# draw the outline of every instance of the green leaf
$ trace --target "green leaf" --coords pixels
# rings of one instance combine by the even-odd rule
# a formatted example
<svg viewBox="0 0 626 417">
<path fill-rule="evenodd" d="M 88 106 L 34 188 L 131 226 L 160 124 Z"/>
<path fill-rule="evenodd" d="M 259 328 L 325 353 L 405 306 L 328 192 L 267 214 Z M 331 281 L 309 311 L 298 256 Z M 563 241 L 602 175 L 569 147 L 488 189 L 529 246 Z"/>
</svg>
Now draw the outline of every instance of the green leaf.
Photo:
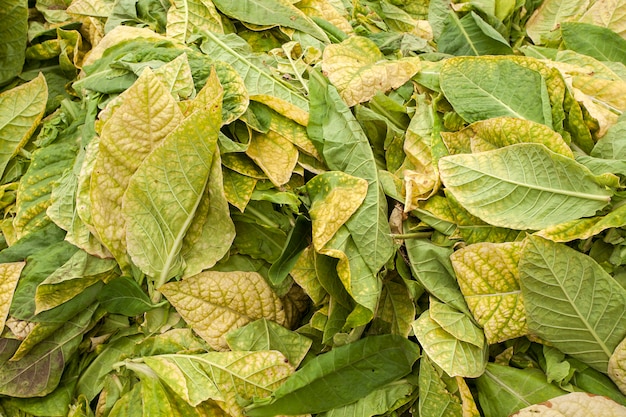
<svg viewBox="0 0 626 417">
<path fill-rule="evenodd" d="M 0 19 L 3 23 L 2 29 L 0 29 L 0 38 L 2 42 L 0 49 L 0 86 L 5 84 L 11 80 L 21 72 L 25 59 L 25 52 L 28 39 L 27 37 L 28 27 L 28 2 L 24 0 L 3 0 L 0 4 Z"/>
<path fill-rule="evenodd" d="M 626 301 L 626 291 L 599 265 L 593 259 L 566 246 L 539 237 L 529 236 L 521 255 L 519 266 L 520 280 L 527 316 L 529 332 L 571 356 L 602 372 L 606 372 L 609 359 L 617 346 L 626 335 L 626 316 L 623 306 Z"/>
<path fill-rule="evenodd" d="M 521 242 L 495 244 L 495 243 L 482 242 L 467 246 L 453 253 L 450 258 L 456 273 L 459 286 L 472 313 L 478 324 L 482 326 L 489 344 L 497 343 L 527 334 L 527 329 L 524 305 L 519 284 L 519 275 L 518 268 L 519 256 L 522 246 Z"/>
<path fill-rule="evenodd" d="M 324 412 L 348 404 L 364 397 L 376 389 L 381 387 L 404 376 L 410 372 L 413 364 L 419 356 L 419 349 L 417 345 L 403 337 L 391 335 L 383 335 L 369 337 L 334 349 L 327 353 L 315 357 L 289 378 L 274 392 L 272 402 L 255 405 L 246 410 L 247 415 L 253 417 L 271 416 L 283 414 L 303 414 Z M 353 384 L 357 379 L 360 384 Z"/>
<path fill-rule="evenodd" d="M 261 275 L 255 272 L 227 272 L 205 271 L 197 275 L 187 278 L 182 281 L 171 282 L 159 288 L 171 303 L 194 330 L 216 350 L 224 350 L 228 348 L 225 338 L 226 333 L 257 319 L 264 318 L 275 321 L 280 324 L 285 324 L 285 315 L 281 301 L 273 292 Z"/>
<path fill-rule="evenodd" d="M 601 61 L 607 61 L 620 62 L 626 65 L 626 40 L 610 29 L 586 23 L 574 22 L 563 22 L 560 27 L 564 43 L 566 48 L 582 54 L 591 56 Z"/>
<path fill-rule="evenodd" d="M 592 215 L 610 202 L 611 192 L 584 166 L 571 159 L 555 153 L 540 144 L 518 144 L 495 150 L 468 155 L 453 155 L 440 159 L 439 168 L 444 185 L 469 212 L 492 225 L 517 229 L 541 229 L 566 221 Z"/>
<path fill-rule="evenodd" d="M 483 375 L 476 380 L 478 391 L 479 402 L 486 417 L 508 416 L 517 411 L 532 404 L 543 402 L 566 393 L 555 385 L 548 383 L 545 374 L 536 368 L 530 368 L 522 369 L 489 363 Z"/>
<path fill-rule="evenodd" d="M 76 351 L 82 339 L 83 334 L 89 327 L 91 319 L 96 307 L 92 306 L 69 321 L 50 337 L 33 348 L 28 355 L 16 361 L 9 360 L 20 342 L 10 339 L 0 339 L 0 393 L 7 396 L 24 397 L 43 396 L 53 391 L 59 383 L 64 368 L 67 361 Z"/>
<path fill-rule="evenodd" d="M 419 318 L 412 323 L 413 330 L 420 344 L 429 358 L 446 372 L 450 376 L 459 376 L 473 378 L 479 377 L 484 372 L 487 362 L 488 352 L 486 343 L 479 347 L 471 343 L 466 342 L 459 339 L 444 329 L 434 318 L 430 309 L 421 314 Z M 468 326 L 474 326 L 465 315 Z M 479 329 L 472 329 L 472 333 L 481 333 Z"/>
<path fill-rule="evenodd" d="M 280 286 L 285 281 L 296 265 L 301 254 L 310 244 L 311 234 L 311 226 L 309 221 L 303 216 L 297 216 L 294 227 L 291 230 L 287 238 L 287 241 L 279 258 L 271 266 L 268 271 L 268 276 L 271 283 L 274 287 Z"/>
<path fill-rule="evenodd" d="M 437 40 L 437 44 L 439 52 L 445 53 L 458 56 L 502 55 L 511 54 L 512 50 L 508 43 L 501 34 L 492 27 L 473 11 L 459 19 L 454 11 L 450 10 L 444 24 L 442 33 Z"/>
<path fill-rule="evenodd" d="M 230 348 L 234 351 L 251 351 L 276 350 L 282 353 L 288 360 L 291 365 L 295 368 L 299 366 L 311 347 L 312 341 L 306 337 L 290 330 L 272 321 L 262 318 L 237 329 L 230 331 L 226 336 L 226 340 Z"/>
<path fill-rule="evenodd" d="M 485 337 L 483 331 L 475 325 L 471 318 L 455 309 L 432 298 L 430 301 L 430 318 L 438 324 L 441 328 L 460 341 L 469 343 L 477 347 L 481 348 L 485 346 Z"/>
<path fill-rule="evenodd" d="M 420 359 L 419 378 L 420 395 L 419 398 L 419 415 L 423 417 L 456 417 L 462 414 L 462 408 L 459 398 L 450 392 L 444 380 L 430 360 L 427 355 Z"/>
<path fill-rule="evenodd" d="M 241 409 L 241 401 L 250 401 L 253 397 L 258 398 L 266 397 L 274 390 L 293 372 L 293 367 L 289 363 L 285 363 L 285 357 L 279 352 L 266 350 L 255 352 L 211 352 L 197 355 L 171 354 L 147 357 L 143 358 L 146 364 L 178 395 L 193 406 L 207 399 L 213 399 L 220 402 L 225 411 L 234 416 L 243 416 Z"/>
<path fill-rule="evenodd" d="M 0 176 L 3 174 L 8 163 L 26 143 L 37 127 L 43 117 L 48 97 L 48 89 L 44 76 L 40 73 L 38 77 L 29 82 L 0 94 L 0 107 L 6 109 L 0 116 Z M 0 71 L 0 86 L 6 72 L 10 68 L 3 65 Z M 13 7 L 20 8 L 18 2 L 13 1 Z M 7 5 L 0 7 L 1 13 L 5 12 Z M 10 45 L 6 45 L 3 40 L 3 44 L 9 49 Z M 3 58 L 8 55 L 0 54 Z M 6 22 L 5 17 L 1 21 Z"/>
<path fill-rule="evenodd" d="M 557 37 L 558 31 L 554 32 L 562 24 L 572 19 L 583 12 L 589 3 L 584 0 L 567 1 L 557 0 L 545 0 L 541 5 L 533 14 L 528 21 L 526 25 L 526 32 L 535 45 L 541 45 L 554 38 Z"/>
<path fill-rule="evenodd" d="M 251 0 L 244 3 L 234 0 L 213 0 L 218 9 L 227 16 L 232 17 L 238 20 L 258 25 L 280 25 L 299 30 L 308 34 L 326 43 L 331 43 L 324 31 L 319 28 L 313 21 L 297 8 L 288 1 L 284 0 Z"/>
<path fill-rule="evenodd" d="M 400 406 L 406 401 L 411 399 L 411 395 L 416 387 L 410 382 L 406 380 L 398 380 L 377 389 L 366 396 L 355 402 L 326 412 L 317 414 L 318 417 L 346 417 L 350 416 L 357 417 L 370 417 L 383 414 Z"/>
<path fill-rule="evenodd" d="M 446 60 L 441 68 L 440 77 L 440 84 L 446 98 L 463 119 L 470 123 L 494 117 L 506 116 L 526 119 L 552 127 L 550 104 L 546 81 L 539 72 L 522 66 L 510 59 L 493 57 L 459 57 Z"/>
<path fill-rule="evenodd" d="M 131 178 L 123 198 L 122 211 L 127 228 L 126 237 L 128 252 L 134 262 L 142 271 L 153 279 L 158 287 L 173 277 L 182 273 L 186 267 L 183 256 L 186 234 L 196 230 L 195 215 L 203 203 L 212 204 L 203 198 L 206 191 L 217 146 L 217 137 L 221 121 L 221 106 L 222 90 L 214 75 L 211 83 L 216 83 L 214 101 L 205 111 L 199 110 L 187 118 L 168 135 L 141 164 Z M 218 187 L 222 182 L 220 177 L 213 180 Z M 203 267 L 198 267 L 196 272 L 202 271 Z"/>
<path fill-rule="evenodd" d="M 151 302 L 144 290 L 139 286 L 135 280 L 127 277 L 118 277 L 107 283 L 98 295 L 98 300 L 102 308 L 111 313 L 117 314 L 121 314 L 129 316 L 137 316 L 155 307 Z"/>
</svg>

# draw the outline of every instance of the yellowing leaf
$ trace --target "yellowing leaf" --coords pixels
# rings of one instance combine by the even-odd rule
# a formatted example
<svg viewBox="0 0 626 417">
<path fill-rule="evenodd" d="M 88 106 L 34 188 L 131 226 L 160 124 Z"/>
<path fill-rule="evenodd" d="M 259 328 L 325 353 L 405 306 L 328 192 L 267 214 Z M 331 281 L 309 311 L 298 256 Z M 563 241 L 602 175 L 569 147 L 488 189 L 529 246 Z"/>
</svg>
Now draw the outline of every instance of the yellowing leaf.
<svg viewBox="0 0 626 417">
<path fill-rule="evenodd" d="M 580 17 L 579 22 L 590 23 L 595 25 L 609 28 L 624 38 L 626 34 L 626 1 L 622 0 L 598 0 L 593 2 L 584 14 Z"/>
<path fill-rule="evenodd" d="M 544 43 L 545 37 L 549 36 L 551 32 L 555 31 L 560 23 L 568 20 L 584 12 L 590 0 L 577 0 L 573 1 L 559 0 L 546 0 L 541 5 L 533 14 L 528 21 L 526 25 L 526 32 L 536 46 Z"/>
<path fill-rule="evenodd" d="M 273 292 L 261 275 L 255 272 L 245 272 L 241 271 L 231 272 L 205 271 L 199 274 L 180 281 L 167 283 L 159 289 L 193 329 L 216 350 L 229 349 L 225 339 L 225 334 L 250 322 L 262 318 L 275 321 L 279 324 L 284 324 L 285 316 L 281 301 Z"/>
<path fill-rule="evenodd" d="M 469 307 L 477 322 L 483 327 L 488 343 L 497 343 L 527 334 L 527 327 L 524 306 L 519 281 L 518 263 L 522 242 L 516 242 L 496 244 L 484 242 L 471 245 L 454 252 L 451 256 L 451 261 L 456 273 L 459 285 Z"/>
<path fill-rule="evenodd" d="M 41 73 L 34 80 L 0 94 L 0 108 L 4 110 L 0 111 L 0 177 L 4 171 L 10 159 L 23 147 L 37 127 L 44 113 L 48 96 L 48 88 L 44 77 Z"/>
<path fill-rule="evenodd" d="M 485 339 L 484 334 L 471 320 L 467 315 L 444 303 L 440 302 L 433 296 L 430 300 L 430 318 L 443 328 L 448 333 L 460 341 L 469 343 L 480 348 L 485 346 Z"/>
<path fill-rule="evenodd" d="M 349 107 L 370 100 L 376 93 L 400 87 L 420 70 L 420 58 L 412 57 L 404 58 L 393 61 L 386 60 L 374 42 L 365 37 L 351 36 L 341 43 L 328 45 L 325 49 L 323 55 L 322 69 L 329 79 L 338 90 L 342 98 Z"/>
<path fill-rule="evenodd" d="M 194 406 L 208 399 L 215 400 L 230 416 L 244 417 L 242 402 L 250 402 L 254 397 L 259 398 L 269 397 L 294 370 L 281 352 L 269 350 L 251 352 L 247 351 L 213 352 L 195 355 L 173 354 L 145 357 L 145 362 L 173 391 Z"/>
<path fill-rule="evenodd" d="M 325 0 L 301 0 L 295 5 L 308 16 L 321 18 L 329 22 L 342 31 L 347 34 L 351 34 L 354 32 L 352 26 L 345 16 L 340 13 L 331 3 L 331 1 Z"/>
<path fill-rule="evenodd" d="M 301 125 L 305 126 L 308 124 L 309 116 L 308 111 L 288 101 L 271 95 L 259 94 L 251 94 L 250 99 L 266 105 L 280 114 L 293 120 Z"/>
<path fill-rule="evenodd" d="M 229 203 L 236 207 L 242 212 L 244 211 L 249 201 L 256 186 L 257 180 L 225 167 L 223 171 L 224 193 Z"/>
<path fill-rule="evenodd" d="M 545 125 L 528 120 L 510 117 L 497 117 L 476 122 L 457 132 L 442 132 L 442 137 L 451 153 L 464 153 L 468 149 L 473 153 L 491 150 L 519 143 L 541 143 L 554 152 L 573 158 L 573 154 L 569 146 L 559 134 Z"/>
<path fill-rule="evenodd" d="M 22 270 L 26 264 L 25 262 L 15 262 L 13 263 L 4 263 L 0 264 L 0 330 L 4 329 L 4 327 L 9 311 L 13 297 L 13 294 L 17 285 Z"/>
<path fill-rule="evenodd" d="M 609 360 L 608 367 L 608 375 L 620 390 L 622 393 L 626 394 L 626 339 L 624 339 L 615 349 Z"/>
<path fill-rule="evenodd" d="M 617 228 L 626 226 L 626 206 L 621 206 L 603 216 L 597 216 L 589 218 L 580 219 L 562 223 L 544 229 L 536 233 L 537 235 L 556 242 L 566 242 L 578 239 L 585 239 L 594 236 L 607 229 L 612 228 Z"/>
<path fill-rule="evenodd" d="M 595 395 L 584 392 L 572 392 L 568 394 L 553 398 L 546 402 L 529 406 L 512 415 L 511 417 L 575 417 L 590 416 L 615 417 L 622 417 L 626 415 L 626 408 L 605 396 Z"/>
<path fill-rule="evenodd" d="M 123 196 L 128 186 L 130 179 L 146 157 L 182 120 L 182 115 L 172 95 L 150 70 L 146 69 L 133 85 L 120 95 L 121 103 L 103 127 L 98 154 L 93 170 L 90 187 L 91 211 L 93 223 L 100 239 L 123 267 L 127 264 L 124 219 L 120 217 Z"/>
<path fill-rule="evenodd" d="M 312 202 L 309 212 L 312 220 L 313 243 L 317 251 L 321 251 L 339 229 L 363 203 L 368 190 L 368 182 L 364 179 L 355 177 L 339 171 L 332 171 L 318 175 L 309 181 L 306 186 Z"/>
<path fill-rule="evenodd" d="M 166 32 L 167 36 L 182 42 L 186 42 L 189 36 L 203 30 L 220 33 L 223 33 L 223 30 L 221 18 L 211 1 L 201 0 L 173 0 L 167 12 L 167 21 Z"/>
<path fill-rule="evenodd" d="M 308 295 L 315 305 L 321 304 L 327 293 L 320 283 L 316 269 L 315 251 L 312 246 L 308 246 L 300 255 L 290 273 L 294 280 L 304 291 Z"/>
<path fill-rule="evenodd" d="M 207 220 L 194 217 L 204 201 L 205 207 L 213 202 L 204 199 L 217 147 L 217 138 L 221 122 L 221 107 L 222 91 L 216 76 L 213 72 L 205 88 L 214 92 L 213 102 L 204 110 L 197 110 L 172 131 L 144 160 L 130 180 L 123 199 L 122 211 L 127 227 L 127 237 L 128 252 L 134 262 L 146 274 L 154 279 L 158 287 L 186 269 L 185 261 L 181 253 L 188 230 L 201 233 Z M 230 222 L 230 240 L 226 246 L 231 242 L 235 228 Z M 218 260 L 225 252 L 221 244 L 217 244 L 220 248 Z M 214 184 L 222 184 L 221 178 L 214 178 Z M 191 236 L 191 241 L 197 240 L 197 236 Z M 216 259 L 209 262 L 210 266 L 215 263 Z"/>
<path fill-rule="evenodd" d="M 249 146 L 246 153 L 263 171 L 274 185 L 279 187 L 287 183 L 291 177 L 293 171 L 298 159 L 298 152 L 296 148 L 292 143 L 279 133 L 274 131 L 270 131 L 264 134 L 260 134 L 256 133 L 252 135 Z"/>
<path fill-rule="evenodd" d="M 195 88 L 192 76 L 191 68 L 187 59 L 187 55 L 183 53 L 171 61 L 155 69 L 154 73 L 165 86 L 168 87 L 172 95 L 181 99 L 186 99 L 195 95 Z"/>
</svg>

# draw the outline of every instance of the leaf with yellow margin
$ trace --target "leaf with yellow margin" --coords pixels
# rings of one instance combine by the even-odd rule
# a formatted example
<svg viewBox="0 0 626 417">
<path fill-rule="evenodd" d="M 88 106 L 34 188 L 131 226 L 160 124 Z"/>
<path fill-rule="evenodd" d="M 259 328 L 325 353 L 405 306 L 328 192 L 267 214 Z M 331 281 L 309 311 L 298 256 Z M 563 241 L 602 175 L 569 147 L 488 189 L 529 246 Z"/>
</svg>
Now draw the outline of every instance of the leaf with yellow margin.
<svg viewBox="0 0 626 417">
<path fill-rule="evenodd" d="M 459 286 L 472 313 L 478 324 L 482 326 L 488 343 L 492 344 L 525 335 L 528 331 L 525 315 L 524 305 L 519 284 L 519 278 L 518 265 L 522 242 L 496 243 L 483 242 L 473 244 L 454 252 L 450 258 L 457 276 Z"/>
<path fill-rule="evenodd" d="M 340 171 L 330 171 L 316 176 L 305 185 L 311 199 L 311 206 L 309 210 L 312 222 L 313 243 L 317 251 L 321 251 L 339 229 L 354 213 L 362 204 L 367 194 L 368 184 L 367 180 L 349 175 Z"/>
<path fill-rule="evenodd" d="M 227 350 L 228 346 L 225 336 L 228 332 L 260 318 L 265 318 L 284 325 L 285 317 L 281 301 L 274 293 L 262 276 L 256 272 L 235 271 L 231 272 L 205 271 L 197 275 L 178 281 L 167 283 L 158 289 L 162 292 L 194 331 L 209 343 L 211 347 L 217 350 Z"/>
<path fill-rule="evenodd" d="M 339 92 L 342 98 L 349 107 L 369 100 L 380 91 L 386 91 L 400 87 L 420 70 L 420 59 L 416 57 L 409 57 L 391 61 L 386 60 L 374 42 L 365 37 L 353 36 L 348 38 L 341 43 L 328 45 L 325 49 L 323 55 L 322 69 Z"/>
<path fill-rule="evenodd" d="M 41 73 L 34 80 L 11 89 L 0 94 L 0 106 L 3 110 L 0 114 L 0 177 L 4 171 L 9 161 L 25 144 L 36 129 L 44 114 L 48 97 L 48 88 L 44 77 Z"/>
<path fill-rule="evenodd" d="M 201 233 L 206 219 L 194 217 L 202 204 L 211 204 L 204 199 L 211 171 L 211 166 L 216 154 L 218 133 L 221 126 L 221 109 L 222 91 L 214 71 L 204 88 L 213 93 L 213 99 L 205 108 L 196 111 L 173 130 L 143 161 L 131 178 L 123 198 L 122 211 L 127 228 L 126 239 L 128 253 L 135 264 L 147 275 L 153 279 L 158 287 L 171 278 L 182 273 L 186 266 L 181 251 L 185 245 L 189 249 L 189 240 L 185 241 L 187 230 Z M 231 221 L 230 234 L 232 238 L 233 229 Z M 221 177 L 214 180 L 220 183 Z"/>
<path fill-rule="evenodd" d="M 121 103 L 102 128 L 99 150 L 92 173 L 90 187 L 91 211 L 93 224 L 102 242 L 115 257 L 122 267 L 128 265 L 126 250 L 126 231 L 124 220 L 120 214 L 122 207 L 122 198 L 128 186 L 130 179 L 150 152 L 182 121 L 182 115 L 175 100 L 167 89 L 157 78 L 150 69 L 146 69 L 132 86 L 120 95 Z"/>
<path fill-rule="evenodd" d="M 449 150 L 453 153 L 474 153 L 491 150 L 519 143 L 541 143 L 554 152 L 573 158 L 573 154 L 570 148 L 561 135 L 545 125 L 528 120 L 510 117 L 497 117 L 475 122 L 457 132 L 442 132 L 442 136 Z M 469 151 L 471 152 L 462 152 L 461 150 Z"/>
<path fill-rule="evenodd" d="M 4 327 L 10 308 L 13 297 L 13 294 L 17 285 L 22 270 L 26 264 L 25 262 L 13 262 L 11 263 L 4 263 L 0 264 L 0 330 L 4 329 Z"/>
</svg>

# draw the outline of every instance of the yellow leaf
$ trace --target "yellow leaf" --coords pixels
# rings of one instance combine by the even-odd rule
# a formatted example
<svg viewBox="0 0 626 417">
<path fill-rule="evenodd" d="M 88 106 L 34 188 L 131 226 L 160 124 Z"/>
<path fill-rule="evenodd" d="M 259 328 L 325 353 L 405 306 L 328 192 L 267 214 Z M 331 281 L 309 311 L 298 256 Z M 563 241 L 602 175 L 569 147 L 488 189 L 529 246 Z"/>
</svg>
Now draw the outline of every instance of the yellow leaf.
<svg viewBox="0 0 626 417">
<path fill-rule="evenodd" d="M 258 180 L 224 167 L 223 174 L 223 183 L 225 196 L 229 203 L 238 208 L 243 213 L 249 201 L 256 186 Z"/>
<path fill-rule="evenodd" d="M 566 242 L 578 239 L 586 239 L 595 235 L 609 228 L 617 228 L 626 226 L 626 206 L 621 206 L 616 209 L 603 216 L 599 216 L 588 218 L 578 219 L 558 224 L 547 228 L 534 234 L 556 242 Z"/>
<path fill-rule="evenodd" d="M 353 36 L 338 44 L 328 45 L 325 49 L 323 55 L 322 69 L 332 83 L 338 90 L 342 98 L 349 107 L 370 100 L 376 93 L 400 87 L 420 70 L 420 60 L 416 57 L 410 57 L 392 61 L 386 60 L 374 42 L 365 37 Z"/>
<path fill-rule="evenodd" d="M 298 152 L 295 146 L 281 134 L 271 130 L 265 134 L 253 133 L 246 153 L 263 171 L 274 185 L 279 187 L 287 183 L 291 177 L 293 171 L 298 159 Z"/>
<path fill-rule="evenodd" d="M 217 350 L 225 350 L 229 348 L 224 336 L 229 331 L 261 318 L 275 321 L 279 324 L 283 325 L 285 321 L 285 316 L 281 302 L 260 274 L 253 272 L 236 271 L 232 272 L 205 271 L 181 281 L 167 283 L 159 289 L 176 309 L 195 332 L 208 342 L 211 347 Z"/>
<path fill-rule="evenodd" d="M 316 250 L 321 251 L 340 228 L 354 213 L 362 204 L 366 196 L 368 188 L 367 180 L 349 175 L 340 171 L 331 171 L 316 176 L 307 183 L 306 187 L 312 201 L 309 212 L 311 216 L 312 224 L 313 243 Z"/>
<path fill-rule="evenodd" d="M 22 270 L 26 263 L 24 262 L 14 262 L 12 263 L 6 263 L 0 264 L 0 332 L 4 328 L 13 297 L 14 292 L 18 282 Z"/>
<path fill-rule="evenodd" d="M 167 86 L 172 94 L 180 99 L 186 99 L 194 96 L 196 92 L 192 76 L 191 68 L 187 59 L 187 55 L 183 53 L 171 61 L 155 69 L 154 73 L 165 86 Z"/>
<path fill-rule="evenodd" d="M 313 17 L 318 17 L 324 19 L 348 35 L 354 32 L 349 20 L 344 16 L 327 0 L 301 0 L 295 5 L 307 15 Z"/>
<path fill-rule="evenodd" d="M 91 212 L 93 223 L 101 240 L 122 266 L 127 265 L 124 222 L 120 215 L 122 199 L 132 176 L 147 156 L 182 120 L 182 115 L 172 95 L 156 77 L 150 69 L 146 69 L 134 84 L 121 95 L 122 100 L 120 105 L 113 113 L 103 127 L 99 148 L 90 183 Z"/>
<path fill-rule="evenodd" d="M 458 283 L 468 305 L 477 322 L 483 327 L 487 341 L 491 344 L 522 336 L 527 333 L 526 317 L 519 282 L 518 265 L 522 242 L 513 242 L 497 244 L 484 242 L 470 245 L 453 253 L 450 258 L 457 276 Z"/>
<path fill-rule="evenodd" d="M 271 95 L 256 94 L 250 96 L 250 99 L 266 105 L 277 112 L 287 117 L 304 126 L 308 125 L 309 113 L 301 108 L 287 101 Z"/>
<path fill-rule="evenodd" d="M 596 25 L 609 28 L 623 37 L 626 37 L 626 1 L 622 0 L 596 0 L 577 21 Z"/>
<path fill-rule="evenodd" d="M 480 412 L 479 412 L 472 394 L 470 389 L 464 378 L 457 376 L 455 378 L 459 390 L 460 398 L 461 396 L 463 414 L 462 417 L 480 417 Z"/>
</svg>

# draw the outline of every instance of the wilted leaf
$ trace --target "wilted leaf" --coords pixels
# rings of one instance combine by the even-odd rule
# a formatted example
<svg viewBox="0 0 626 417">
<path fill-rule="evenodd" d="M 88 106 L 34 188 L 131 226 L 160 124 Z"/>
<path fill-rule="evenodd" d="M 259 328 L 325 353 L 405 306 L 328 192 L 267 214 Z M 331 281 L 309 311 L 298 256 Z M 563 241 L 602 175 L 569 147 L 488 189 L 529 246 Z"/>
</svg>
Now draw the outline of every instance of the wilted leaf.
<svg viewBox="0 0 626 417">
<path fill-rule="evenodd" d="M 527 333 L 527 329 L 524 305 L 519 284 L 519 274 L 518 270 L 519 254 L 523 244 L 519 242 L 498 244 L 485 242 L 473 244 L 454 252 L 451 256 L 451 261 L 456 273 L 458 282 L 467 303 L 475 319 L 484 329 L 485 335 L 489 344 L 498 343 L 502 341 L 522 336 Z"/>
<path fill-rule="evenodd" d="M 593 259 L 562 244 L 552 242 L 539 237 L 529 236 L 521 254 L 519 266 L 521 288 L 527 315 L 529 332 L 564 352 L 602 372 L 606 372 L 609 359 L 617 346 L 626 335 L 626 315 L 623 306 L 626 301 L 626 291 L 599 265 Z"/>
<path fill-rule="evenodd" d="M 439 168 L 444 185 L 467 210 L 492 225 L 518 229 L 542 229 L 566 221 L 592 215 L 610 202 L 611 192 L 587 168 L 573 160 L 551 151 L 541 144 L 518 144 L 495 150 L 468 155 L 454 155 L 442 158 L 439 162 Z"/>
<path fill-rule="evenodd" d="M 353 106 L 359 103 L 370 100 L 378 92 L 400 87 L 414 75 L 420 68 L 420 59 L 415 57 L 386 61 L 374 42 L 364 37 L 354 36 L 348 38 L 340 44 L 328 45 L 324 50 L 322 68 L 325 74 L 337 89 L 342 98 L 348 106 Z"/>
<path fill-rule="evenodd" d="M 195 331 L 215 349 L 223 350 L 228 348 L 225 338 L 226 333 L 257 319 L 264 318 L 275 321 L 280 324 L 284 324 L 285 317 L 281 301 L 272 291 L 261 275 L 255 272 L 222 272 L 206 271 L 181 281 L 173 282 L 166 284 L 159 289 Z"/>
</svg>

